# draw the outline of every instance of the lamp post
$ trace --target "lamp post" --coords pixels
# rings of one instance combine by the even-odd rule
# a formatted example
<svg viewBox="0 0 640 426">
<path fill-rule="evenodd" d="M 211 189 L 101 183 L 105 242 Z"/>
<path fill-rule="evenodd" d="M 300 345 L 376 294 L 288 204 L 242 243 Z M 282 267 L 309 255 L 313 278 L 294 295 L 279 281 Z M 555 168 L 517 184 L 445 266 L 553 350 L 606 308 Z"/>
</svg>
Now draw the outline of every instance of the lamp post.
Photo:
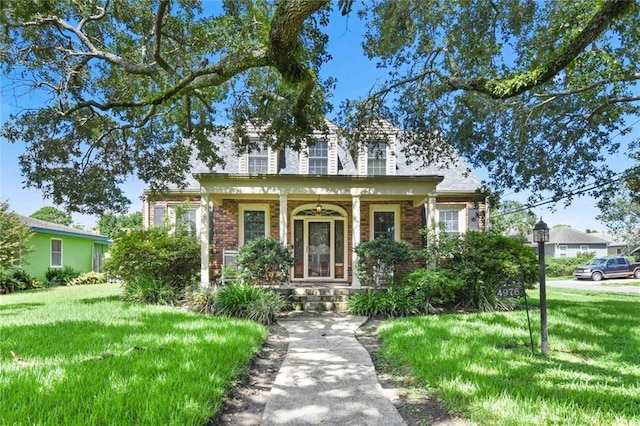
<svg viewBox="0 0 640 426">
<path fill-rule="evenodd" d="M 545 243 L 549 241 L 549 229 L 546 223 L 540 219 L 535 225 L 533 232 L 533 240 L 538 243 L 539 263 L 540 300 L 541 335 L 541 351 L 544 356 L 547 356 L 548 352 L 547 329 L 546 295 L 545 266 Z"/>
</svg>

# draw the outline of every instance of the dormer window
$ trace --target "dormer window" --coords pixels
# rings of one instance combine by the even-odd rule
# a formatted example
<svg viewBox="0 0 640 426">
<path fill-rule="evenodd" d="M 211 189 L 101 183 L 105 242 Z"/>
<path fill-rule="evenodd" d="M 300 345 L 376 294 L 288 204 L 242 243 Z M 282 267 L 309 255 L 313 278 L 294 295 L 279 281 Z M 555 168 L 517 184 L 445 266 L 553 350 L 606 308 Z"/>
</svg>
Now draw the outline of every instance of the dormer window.
<svg viewBox="0 0 640 426">
<path fill-rule="evenodd" d="M 377 142 L 371 142 L 368 144 L 367 155 L 367 175 L 371 176 L 376 175 L 386 175 L 387 164 L 387 144 L 383 142 L 379 141 Z"/>
<path fill-rule="evenodd" d="M 251 151 L 248 155 L 248 173 L 253 174 L 267 174 L 269 170 L 269 153 L 268 149 L 264 148 L 259 148 Z"/>
<path fill-rule="evenodd" d="M 308 148 L 308 170 L 309 174 L 320 175 L 328 175 L 329 151 L 328 141 L 324 140 L 319 140 L 315 145 Z"/>
</svg>

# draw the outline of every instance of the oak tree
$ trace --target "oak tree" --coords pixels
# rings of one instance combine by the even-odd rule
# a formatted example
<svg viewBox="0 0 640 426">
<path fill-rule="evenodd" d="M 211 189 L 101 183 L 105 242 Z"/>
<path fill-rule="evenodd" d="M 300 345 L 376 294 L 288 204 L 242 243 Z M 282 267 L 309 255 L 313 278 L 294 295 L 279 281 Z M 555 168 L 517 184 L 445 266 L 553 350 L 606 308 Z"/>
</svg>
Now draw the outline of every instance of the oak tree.
<svg viewBox="0 0 640 426">
<path fill-rule="evenodd" d="M 231 134 L 240 150 L 252 145 L 243 128 L 249 120 L 263 129 L 262 139 L 275 148 L 290 146 L 297 149 L 312 141 L 309 131 L 323 128 L 335 80 L 320 77 L 322 65 L 331 58 L 327 47 L 329 19 L 342 19 L 332 8 L 353 16 L 356 5 L 369 30 L 362 43 L 365 53 L 390 72 L 388 80 L 346 104 L 336 119 L 352 142 L 367 136 L 372 120 L 383 118 L 401 127 L 412 161 L 444 161 L 455 149 L 474 165 L 487 167 L 494 192 L 506 188 L 565 196 L 586 182 L 608 183 L 614 174 L 606 158 L 622 149 L 612 135 L 628 133 L 640 98 L 633 85 L 640 77 L 640 33 L 638 5 L 633 0 L 533 1 L 506 0 L 452 1 L 420 0 L 377 0 L 360 5 L 351 0 L 255 0 L 226 0 L 216 4 L 194 0 L 102 0 L 67 2 L 5 0 L 1 14 L 0 59 L 12 93 L 37 91 L 43 102 L 18 112 L 3 126 L 2 135 L 11 142 L 22 142 L 27 147 L 19 162 L 28 184 L 44 191 L 55 202 L 83 212 L 123 211 L 128 203 L 120 186 L 133 173 L 159 191 L 168 183 L 183 184 L 192 151 L 209 166 L 219 162 L 213 134 Z"/>
</svg>

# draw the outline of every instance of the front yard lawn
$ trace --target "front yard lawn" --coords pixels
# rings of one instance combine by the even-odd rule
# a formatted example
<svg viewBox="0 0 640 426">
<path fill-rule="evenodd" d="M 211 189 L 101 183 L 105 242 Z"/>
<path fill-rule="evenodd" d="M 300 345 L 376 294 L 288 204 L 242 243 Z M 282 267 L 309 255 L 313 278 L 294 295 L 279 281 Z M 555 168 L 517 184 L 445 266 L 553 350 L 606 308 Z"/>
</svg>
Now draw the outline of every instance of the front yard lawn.
<svg viewBox="0 0 640 426">
<path fill-rule="evenodd" d="M 0 416 L 2 424 L 23 425 L 81 425 L 98 424 L 149 425 L 172 424 L 188 425 L 205 424 L 220 409 L 225 391 L 258 351 L 267 334 L 266 328 L 254 322 L 181 312 L 169 307 L 122 303 L 118 298 L 122 288 L 112 284 L 87 286 L 65 287 L 0 296 Z"/>
<path fill-rule="evenodd" d="M 539 356 L 539 311 L 531 312 L 537 356 L 531 354 L 525 311 L 475 314 L 457 314 L 396 319 L 384 323 L 378 328 L 383 345 L 379 354 L 400 372 L 413 375 L 419 384 L 434 391 L 449 409 L 459 412 L 472 421 L 482 425 L 539 425 L 543 424 L 622 425 L 640 424 L 640 297 L 548 288 L 548 312 L 549 358 Z"/>
</svg>

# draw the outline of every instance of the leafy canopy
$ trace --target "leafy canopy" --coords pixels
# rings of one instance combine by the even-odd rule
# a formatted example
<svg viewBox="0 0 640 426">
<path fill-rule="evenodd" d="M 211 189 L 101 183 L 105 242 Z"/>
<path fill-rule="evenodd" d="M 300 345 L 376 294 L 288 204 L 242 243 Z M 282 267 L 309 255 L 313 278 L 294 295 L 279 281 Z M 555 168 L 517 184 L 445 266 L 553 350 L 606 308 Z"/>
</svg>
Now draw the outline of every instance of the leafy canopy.
<svg viewBox="0 0 640 426">
<path fill-rule="evenodd" d="M 56 208 L 51 206 L 47 206 L 41 208 L 30 215 L 31 218 L 33 218 L 50 222 L 66 226 L 70 226 L 73 221 L 72 217 L 67 213 Z"/>
<path fill-rule="evenodd" d="M 0 62 L 12 93 L 42 93 L 43 101 L 34 108 L 19 110 L 3 127 L 2 134 L 8 141 L 24 143 L 27 149 L 19 162 L 28 184 L 41 189 L 57 203 L 83 212 L 124 211 L 128 202 L 119 186 L 133 173 L 159 191 L 169 183 L 183 184 L 192 152 L 209 166 L 221 161 L 210 135 L 231 134 L 240 150 L 250 143 L 243 127 L 250 120 L 263 130 L 263 139 L 274 148 L 311 144 L 310 129 L 323 129 L 335 80 L 319 78 L 322 65 L 331 59 L 327 47 L 329 19 L 345 19 L 329 12 L 336 5 L 345 15 L 357 4 L 353 1 L 305 0 L 225 0 L 220 3 L 164 0 L 72 2 L 29 2 L 6 0 L 1 15 Z M 565 196 L 589 182 L 610 183 L 614 176 L 606 157 L 623 149 L 613 136 L 628 133 L 638 112 L 637 65 L 640 61 L 639 5 L 631 0 L 603 0 L 528 2 L 513 0 L 494 1 L 378 0 L 363 3 L 358 15 L 369 27 L 362 44 L 366 53 L 390 73 L 387 81 L 346 104 L 337 120 L 355 142 L 364 136 L 371 121 L 382 117 L 401 127 L 412 160 L 430 162 L 453 156 L 452 147 L 474 165 L 487 167 L 494 191 L 506 188 Z M 628 150 L 639 150 L 636 142 Z"/>
<path fill-rule="evenodd" d="M 7 202 L 2 201 L 0 204 L 0 270 L 11 268 L 21 263 L 25 263 L 26 257 L 33 249 L 29 241 L 33 234 L 27 225 L 22 221 L 18 215 L 9 210 L 9 206 Z"/>
</svg>

